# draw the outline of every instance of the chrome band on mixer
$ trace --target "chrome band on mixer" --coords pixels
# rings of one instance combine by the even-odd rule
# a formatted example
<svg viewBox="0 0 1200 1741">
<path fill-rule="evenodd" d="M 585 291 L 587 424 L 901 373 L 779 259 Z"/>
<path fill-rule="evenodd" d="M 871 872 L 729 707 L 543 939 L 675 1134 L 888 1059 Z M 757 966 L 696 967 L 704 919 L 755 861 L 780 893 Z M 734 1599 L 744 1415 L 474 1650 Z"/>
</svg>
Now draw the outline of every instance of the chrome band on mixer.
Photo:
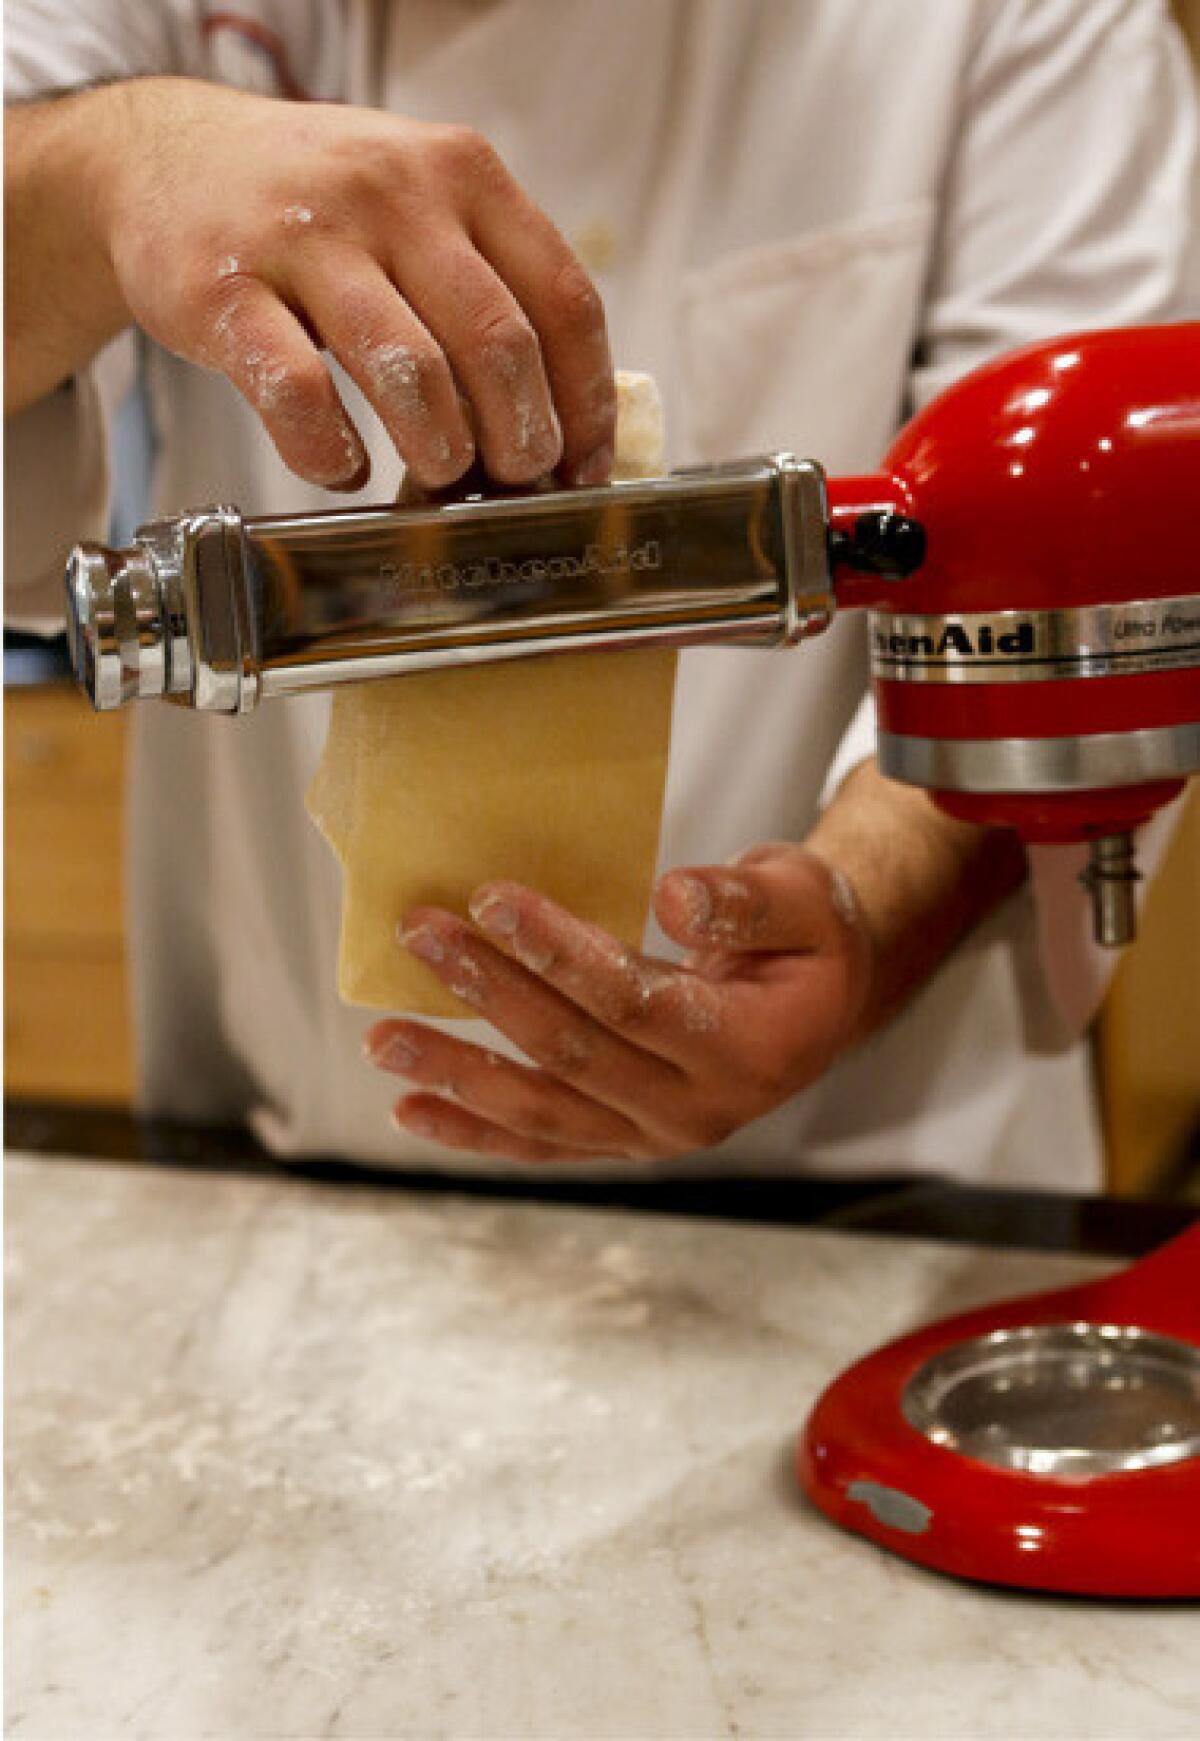
<svg viewBox="0 0 1200 1741">
<path fill-rule="evenodd" d="M 1092 790 L 1184 777 L 1200 769 L 1200 727 L 1200 723 L 1131 731 L 1050 738 L 937 739 L 879 732 L 878 761 L 881 772 L 891 778 L 935 790 L 1027 794 Z"/>
<path fill-rule="evenodd" d="M 872 676 L 889 681 L 951 683 L 989 683 L 1098 677 L 1200 667 L 1200 595 L 1190 594 L 1077 608 L 936 615 L 870 613 L 869 632 Z"/>
</svg>

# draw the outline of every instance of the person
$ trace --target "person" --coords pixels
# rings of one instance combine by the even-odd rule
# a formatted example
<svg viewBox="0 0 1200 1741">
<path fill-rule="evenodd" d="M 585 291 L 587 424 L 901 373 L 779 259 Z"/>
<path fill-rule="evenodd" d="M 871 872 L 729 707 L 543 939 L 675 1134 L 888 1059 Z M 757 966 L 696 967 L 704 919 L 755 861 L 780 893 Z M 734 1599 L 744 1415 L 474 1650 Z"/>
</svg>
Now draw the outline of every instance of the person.
<svg viewBox="0 0 1200 1741">
<path fill-rule="evenodd" d="M 1185 54 L 1159 0 L 871 0 L 655 0 L 393 0 L 241 0 L 230 9 L 192 0 L 8 0 L 7 29 L 9 611 L 28 623 L 56 616 L 64 549 L 105 529 L 107 460 L 97 356 L 123 330 L 138 327 L 160 445 L 154 501 L 163 512 L 224 498 L 252 513 L 394 498 L 403 465 L 427 488 L 450 484 L 476 455 L 501 483 L 597 481 L 612 463 L 612 355 L 659 378 L 676 464 L 789 447 L 841 472 L 870 470 L 902 417 L 989 355 L 1073 327 L 1169 320 L 1187 312 L 1188 203 L 1197 127 Z M 465 916 L 409 914 L 405 941 L 445 976 L 473 961 L 492 1026 L 372 1021 L 335 1000 L 338 872 L 301 807 L 329 717 L 327 696 L 274 703 L 238 721 L 142 708 L 134 720 L 130 926 L 144 1104 L 161 1115 L 248 1120 L 277 1151 L 343 1154 L 399 1166 L 875 1172 L 950 1170 L 983 1178 L 1095 1185 L 1100 1154 L 1081 1031 L 1096 997 L 1083 937 L 1088 917 L 1061 855 L 1027 865 L 1013 838 L 960 826 L 874 767 L 862 627 L 850 614 L 800 652 L 689 651 L 680 663 L 651 972 L 530 890 L 486 887 Z M 705 1021 L 687 1021 L 684 979 L 703 990 Z"/>
</svg>

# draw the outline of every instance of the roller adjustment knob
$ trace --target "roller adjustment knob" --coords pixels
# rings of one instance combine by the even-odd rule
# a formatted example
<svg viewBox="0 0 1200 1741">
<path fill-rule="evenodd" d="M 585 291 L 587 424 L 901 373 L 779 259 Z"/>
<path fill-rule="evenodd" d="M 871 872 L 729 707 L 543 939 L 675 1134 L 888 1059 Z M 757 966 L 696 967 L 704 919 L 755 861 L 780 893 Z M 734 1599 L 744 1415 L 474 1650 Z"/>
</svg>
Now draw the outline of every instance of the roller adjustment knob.
<svg viewBox="0 0 1200 1741">
<path fill-rule="evenodd" d="M 884 508 L 857 515 L 850 532 L 839 529 L 832 532 L 830 538 L 830 563 L 890 579 L 904 579 L 919 569 L 925 560 L 927 544 L 924 526 L 914 518 Z"/>
</svg>

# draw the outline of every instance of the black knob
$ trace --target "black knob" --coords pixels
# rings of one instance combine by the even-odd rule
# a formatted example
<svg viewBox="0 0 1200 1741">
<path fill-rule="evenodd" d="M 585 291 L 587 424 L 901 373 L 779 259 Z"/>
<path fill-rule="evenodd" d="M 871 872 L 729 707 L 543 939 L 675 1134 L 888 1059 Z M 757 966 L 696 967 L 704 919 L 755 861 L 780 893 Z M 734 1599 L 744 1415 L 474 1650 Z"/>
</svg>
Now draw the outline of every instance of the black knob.
<svg viewBox="0 0 1200 1741">
<path fill-rule="evenodd" d="M 899 579 L 910 575 L 920 567 L 926 556 L 926 533 L 920 522 L 889 510 L 880 510 L 861 514 L 856 518 L 851 534 L 839 531 L 832 534 L 830 555 L 833 564 L 847 566 L 858 571 Z"/>
</svg>

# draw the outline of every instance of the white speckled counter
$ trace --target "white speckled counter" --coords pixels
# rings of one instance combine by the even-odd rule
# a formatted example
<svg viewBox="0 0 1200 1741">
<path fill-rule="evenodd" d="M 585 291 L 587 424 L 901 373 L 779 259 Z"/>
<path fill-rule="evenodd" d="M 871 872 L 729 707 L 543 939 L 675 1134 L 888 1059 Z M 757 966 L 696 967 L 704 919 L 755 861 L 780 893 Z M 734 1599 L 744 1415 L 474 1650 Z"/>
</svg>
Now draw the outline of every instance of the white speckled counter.
<svg viewBox="0 0 1200 1741">
<path fill-rule="evenodd" d="M 799 1503 L 788 1472 L 791 1437 L 821 1385 L 861 1350 L 923 1319 L 991 1297 L 1096 1273 L 1096 1263 L 845 1235 L 330 1188 L 283 1180 L 20 1158 L 9 1160 L 7 1735 L 32 1738 L 453 1737 L 1191 1737 L 1200 1733 L 1200 1623 L 1195 1609 L 1079 1604 L 985 1592 L 923 1573 L 833 1529 Z"/>
</svg>

